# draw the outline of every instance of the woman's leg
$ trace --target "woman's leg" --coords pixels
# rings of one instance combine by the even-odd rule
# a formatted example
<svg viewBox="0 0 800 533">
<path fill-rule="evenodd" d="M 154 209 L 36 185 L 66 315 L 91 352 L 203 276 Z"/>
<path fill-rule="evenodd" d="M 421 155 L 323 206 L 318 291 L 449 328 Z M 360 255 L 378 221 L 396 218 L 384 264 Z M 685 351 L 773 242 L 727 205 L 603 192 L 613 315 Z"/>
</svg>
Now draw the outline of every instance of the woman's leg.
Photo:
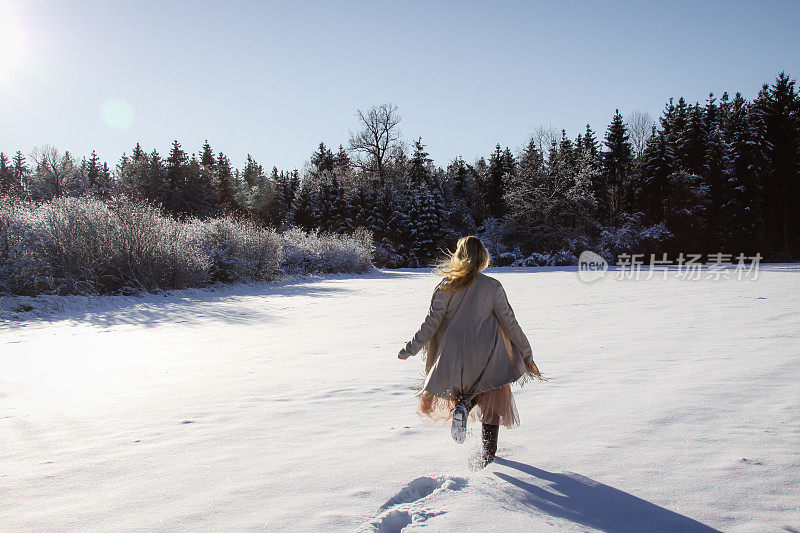
<svg viewBox="0 0 800 533">
<path fill-rule="evenodd" d="M 494 459 L 496 453 L 499 430 L 499 424 L 490 424 L 482 423 L 482 433 L 483 453 L 484 465 L 491 463 Z"/>
</svg>

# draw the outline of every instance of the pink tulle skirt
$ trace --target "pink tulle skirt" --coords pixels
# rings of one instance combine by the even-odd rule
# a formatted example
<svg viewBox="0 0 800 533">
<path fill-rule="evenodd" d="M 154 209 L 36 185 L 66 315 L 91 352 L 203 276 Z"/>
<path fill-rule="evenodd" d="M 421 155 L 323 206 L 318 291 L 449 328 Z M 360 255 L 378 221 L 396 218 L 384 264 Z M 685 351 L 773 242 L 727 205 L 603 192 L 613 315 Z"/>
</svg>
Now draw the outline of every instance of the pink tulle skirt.
<svg viewBox="0 0 800 533">
<path fill-rule="evenodd" d="M 475 398 L 475 404 L 470 414 L 469 420 L 496 425 L 502 425 L 508 428 L 519 426 L 519 415 L 509 383 L 501 387 L 479 394 Z M 446 424 L 452 417 L 452 412 L 456 403 L 456 399 L 442 398 L 425 391 L 418 394 L 419 401 L 417 412 L 423 422 L 438 426 Z"/>
</svg>

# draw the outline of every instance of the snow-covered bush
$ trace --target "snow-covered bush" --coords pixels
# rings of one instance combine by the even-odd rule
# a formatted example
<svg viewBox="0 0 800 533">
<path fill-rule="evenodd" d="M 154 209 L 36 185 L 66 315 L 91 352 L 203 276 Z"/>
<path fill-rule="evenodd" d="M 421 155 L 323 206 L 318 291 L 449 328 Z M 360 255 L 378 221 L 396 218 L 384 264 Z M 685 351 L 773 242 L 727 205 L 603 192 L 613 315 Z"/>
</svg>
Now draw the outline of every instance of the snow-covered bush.
<svg viewBox="0 0 800 533">
<path fill-rule="evenodd" d="M 107 286 L 105 292 L 137 292 L 142 290 L 167 289 L 202 286 L 210 281 L 211 260 L 202 252 L 199 234 L 191 221 L 179 221 L 167 215 L 160 207 L 149 203 L 131 200 L 120 196 L 109 203 L 114 215 L 113 224 L 108 231 L 111 240 L 108 258 L 110 272 L 116 273 L 119 287 Z"/>
<path fill-rule="evenodd" d="M 375 242 L 374 247 L 373 260 L 375 265 L 385 266 L 389 268 L 394 268 L 399 265 L 402 259 L 399 254 L 394 253 L 394 247 L 392 243 L 385 239 L 386 242 Z"/>
<path fill-rule="evenodd" d="M 503 253 L 508 251 L 503 241 L 504 225 L 504 220 L 492 217 L 487 217 L 476 231 L 477 235 L 483 243 L 492 258 L 496 257 Z"/>
<path fill-rule="evenodd" d="M 560 266 L 573 265 L 577 263 L 577 259 L 573 252 L 566 250 L 559 250 L 552 252 L 534 252 L 527 257 L 516 260 L 511 265 L 516 267 L 521 266 L 529 267 L 534 266 Z"/>
<path fill-rule="evenodd" d="M 351 234 L 340 234 L 320 233 L 317 229 L 307 232 L 297 227 L 293 227 L 281 234 L 285 244 L 282 268 L 284 272 L 291 274 L 297 274 L 331 272 L 346 272 L 363 273 L 371 267 L 373 248 L 371 231 L 359 227 Z"/>
<path fill-rule="evenodd" d="M 28 295 L 44 293 L 69 294 L 92 294 L 125 293 L 203 286 L 213 282 L 248 281 L 268 281 L 282 271 L 291 274 L 317 272 L 364 272 L 372 266 L 372 233 L 361 228 L 347 235 L 308 233 L 293 227 L 282 235 L 271 229 L 247 220 L 225 217 L 203 221 L 191 218 L 175 219 L 154 204 L 117 197 L 106 201 L 90 197 L 59 197 L 40 204 L 0 197 L 0 292 Z"/>
<path fill-rule="evenodd" d="M 547 264 L 547 259 L 550 255 L 548 254 L 537 252 L 535 252 L 526 257 L 515 260 L 512 264 L 512 266 L 517 267 L 529 267 L 542 266 Z"/>
<path fill-rule="evenodd" d="M 103 283 L 106 273 L 107 261 L 112 252 L 109 246 L 109 230 L 115 226 L 112 214 L 105 203 L 89 198 L 60 197 L 38 207 L 38 238 L 33 241 L 32 252 L 41 259 L 49 272 L 48 281 L 51 285 L 51 291 L 59 293 L 90 293 L 103 292 L 98 285 Z"/>
<path fill-rule="evenodd" d="M 527 256 L 519 258 L 511 263 L 512 266 L 568 266 L 577 264 L 580 253 L 585 250 L 593 248 L 589 240 L 582 234 L 564 241 L 564 247 L 559 249 L 546 251 L 539 251 L 531 253 Z"/>
<path fill-rule="evenodd" d="M 514 252 L 504 252 L 495 257 L 493 262 L 495 266 L 507 266 L 511 265 L 518 260 L 517 254 Z"/>
<path fill-rule="evenodd" d="M 672 234 L 663 223 L 648 226 L 643 222 L 644 216 L 641 212 L 630 214 L 623 214 L 622 223 L 617 226 L 607 226 L 603 228 L 594 251 L 612 263 L 620 253 L 644 253 L 653 252 L 659 244 L 671 238 Z"/>
<path fill-rule="evenodd" d="M 89 197 L 79 198 L 61 197 L 40 204 L 0 201 L 0 288 L 6 292 L 29 295 L 43 293 L 74 294 L 95 294 L 199 286 L 209 282 L 209 261 L 198 252 L 198 247 L 192 240 L 188 225 L 170 218 L 154 206 L 121 198 L 114 199 L 108 203 Z"/>
<path fill-rule="evenodd" d="M 272 229 L 259 226 L 252 221 L 227 217 L 222 217 L 199 223 L 199 235 L 201 248 L 210 260 L 212 281 L 228 282 L 237 281 L 263 281 L 273 279 L 279 271 L 283 254 L 283 241 L 278 233 Z"/>
<path fill-rule="evenodd" d="M 2 235 L 0 249 L 0 275 L 4 290 L 20 294 L 36 294 L 42 292 L 71 293 L 84 293 L 95 292 L 93 281 L 105 253 L 102 230 L 108 226 L 109 213 L 106 207 L 98 208 L 93 201 L 64 197 L 40 205 L 4 199 L 0 211 L 0 231 Z"/>
<path fill-rule="evenodd" d="M 22 294 L 34 294 L 47 290 L 44 270 L 40 260 L 31 250 L 37 237 L 34 229 L 35 211 L 35 205 L 19 200 L 6 197 L 0 197 L 0 292 L 18 292 Z"/>
</svg>

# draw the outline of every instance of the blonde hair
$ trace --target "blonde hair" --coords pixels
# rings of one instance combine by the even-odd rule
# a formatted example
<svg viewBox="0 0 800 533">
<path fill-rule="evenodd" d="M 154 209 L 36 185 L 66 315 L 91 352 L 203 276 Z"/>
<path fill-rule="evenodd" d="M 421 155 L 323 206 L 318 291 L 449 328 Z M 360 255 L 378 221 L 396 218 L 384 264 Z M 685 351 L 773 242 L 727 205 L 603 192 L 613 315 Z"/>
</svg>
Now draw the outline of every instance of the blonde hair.
<svg viewBox="0 0 800 533">
<path fill-rule="evenodd" d="M 447 256 L 438 262 L 435 266 L 433 272 L 445 277 L 440 286 L 445 291 L 454 292 L 464 288 L 472 282 L 478 273 L 489 265 L 491 259 L 487 250 L 478 237 L 471 235 L 459 238 L 454 252 L 446 251 Z"/>
</svg>

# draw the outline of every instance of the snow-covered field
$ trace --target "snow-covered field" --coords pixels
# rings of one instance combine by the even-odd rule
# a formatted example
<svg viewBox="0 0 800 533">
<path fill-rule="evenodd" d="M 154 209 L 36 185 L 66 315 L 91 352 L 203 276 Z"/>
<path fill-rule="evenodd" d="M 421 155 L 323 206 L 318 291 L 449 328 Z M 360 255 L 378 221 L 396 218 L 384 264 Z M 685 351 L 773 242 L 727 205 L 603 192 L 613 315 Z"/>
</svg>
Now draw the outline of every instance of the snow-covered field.
<svg viewBox="0 0 800 533">
<path fill-rule="evenodd" d="M 581 283 L 574 269 L 490 269 L 486 272 L 502 281 L 518 319 L 534 346 L 536 363 L 551 381 L 529 384 L 515 392 L 523 426 L 510 430 L 501 427 L 497 462 L 480 472 L 469 471 L 466 460 L 479 444 L 476 433 L 463 446 L 452 442 L 448 428 L 425 427 L 416 415 L 412 387 L 423 373 L 420 357 L 399 361 L 395 355 L 424 319 L 437 278 L 424 270 L 377 271 L 363 276 L 341 275 L 295 282 L 176 292 L 163 296 L 48 299 L 63 307 L 43 316 L 0 322 L 0 531 L 55 530 L 377 530 L 480 531 L 493 530 L 642 531 L 799 531 L 800 515 L 800 266 L 762 266 L 758 280 L 615 280 Z"/>
</svg>

